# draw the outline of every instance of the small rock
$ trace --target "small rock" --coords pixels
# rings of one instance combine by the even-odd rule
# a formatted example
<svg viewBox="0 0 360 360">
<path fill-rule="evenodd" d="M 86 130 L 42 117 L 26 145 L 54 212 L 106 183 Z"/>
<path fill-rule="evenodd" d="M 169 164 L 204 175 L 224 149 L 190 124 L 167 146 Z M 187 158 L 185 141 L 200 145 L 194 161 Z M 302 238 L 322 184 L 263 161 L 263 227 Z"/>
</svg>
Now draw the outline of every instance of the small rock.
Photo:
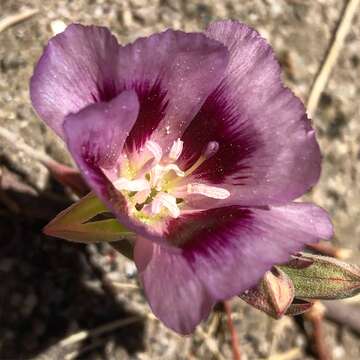
<svg viewBox="0 0 360 360">
<path fill-rule="evenodd" d="M 62 20 L 58 19 L 51 22 L 50 25 L 53 35 L 56 35 L 64 31 L 67 25 L 62 21 Z"/>
<path fill-rule="evenodd" d="M 127 261 L 125 265 L 125 271 L 126 275 L 128 278 L 132 278 L 136 276 L 137 272 L 137 270 L 136 266 L 134 262 Z"/>
<path fill-rule="evenodd" d="M 334 359 L 339 359 L 344 358 L 345 354 L 346 355 L 344 347 L 339 345 L 339 346 L 334 347 L 333 351 L 332 351 Z"/>
</svg>

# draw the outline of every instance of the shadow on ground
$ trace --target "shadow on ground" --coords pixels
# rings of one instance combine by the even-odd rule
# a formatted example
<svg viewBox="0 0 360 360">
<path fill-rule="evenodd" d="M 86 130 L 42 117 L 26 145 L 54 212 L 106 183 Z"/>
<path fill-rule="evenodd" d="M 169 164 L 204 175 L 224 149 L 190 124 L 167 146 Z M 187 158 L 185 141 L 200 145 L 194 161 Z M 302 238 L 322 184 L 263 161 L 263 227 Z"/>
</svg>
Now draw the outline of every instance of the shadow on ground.
<svg viewBox="0 0 360 360">
<path fill-rule="evenodd" d="M 100 282 L 98 271 L 92 266 L 85 246 L 49 238 L 41 234 L 41 230 L 47 221 L 32 218 L 21 214 L 15 215 L 5 209 L 0 202 L 0 337 L 0 359 L 26 359 L 51 350 L 57 350 L 48 358 L 55 359 L 65 358 L 57 344 L 68 335 L 80 330 L 91 329 L 117 319 L 138 315 L 125 310 L 124 306 L 102 287 L 91 288 L 85 284 Z M 130 354 L 144 349 L 144 323 L 140 321 L 110 333 L 112 342 Z M 35 209 L 42 203 L 41 197 L 32 197 L 28 194 L 11 193 L 11 197 L 26 203 Z M 89 343 L 78 343 L 84 347 Z"/>
</svg>

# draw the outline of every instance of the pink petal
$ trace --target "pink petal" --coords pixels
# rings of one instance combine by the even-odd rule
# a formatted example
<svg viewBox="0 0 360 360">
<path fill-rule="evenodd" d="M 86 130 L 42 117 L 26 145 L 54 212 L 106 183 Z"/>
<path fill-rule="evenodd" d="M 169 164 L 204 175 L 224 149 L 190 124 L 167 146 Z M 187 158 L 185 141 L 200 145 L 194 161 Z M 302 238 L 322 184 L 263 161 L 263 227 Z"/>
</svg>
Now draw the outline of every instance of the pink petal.
<svg viewBox="0 0 360 360">
<path fill-rule="evenodd" d="M 121 49 L 119 60 L 120 77 L 124 83 L 125 88 L 136 88 L 140 99 L 140 112 L 138 120 L 128 139 L 127 144 L 130 148 L 139 147 L 150 137 L 153 132 L 152 139 L 159 143 L 164 150 L 168 151 L 175 140 L 180 137 L 209 94 L 216 88 L 223 76 L 228 60 L 228 54 L 226 48 L 218 42 L 208 38 L 200 33 L 186 33 L 179 31 L 168 30 L 162 33 L 154 34 L 147 38 L 140 38 L 133 43 Z M 137 89 L 158 89 L 147 96 L 142 96 Z M 160 97 L 163 108 L 158 107 Z"/>
<path fill-rule="evenodd" d="M 30 86 L 30 93 L 33 106 L 41 118 L 60 136 L 64 136 L 62 125 L 65 116 L 72 112 L 76 112 L 90 104 L 100 101 L 108 100 L 119 93 L 116 76 L 118 51 L 119 47 L 116 39 L 106 28 L 93 26 L 84 26 L 72 23 L 67 29 L 50 40 L 34 71 Z"/>
<path fill-rule="evenodd" d="M 187 169 L 198 158 L 209 142 L 216 141 L 220 146 L 215 155 L 205 162 L 194 172 L 193 177 L 199 182 L 207 182 L 220 185 L 230 191 L 231 195 L 222 205 L 251 205 L 282 204 L 297 198 L 315 184 L 319 177 L 321 157 L 315 135 L 302 103 L 291 91 L 285 88 L 281 80 L 280 67 L 269 44 L 254 30 L 243 24 L 231 21 L 220 21 L 211 25 L 205 34 L 223 43 L 230 51 L 230 61 L 223 80 L 215 92 L 211 94 L 182 137 L 184 148 L 180 161 L 182 169 Z M 201 209 L 211 205 L 205 198 L 205 203 L 197 204 Z"/>
<path fill-rule="evenodd" d="M 69 149 L 79 168 L 88 184 L 99 197 L 111 210 L 123 225 L 136 232 L 154 240 L 159 240 L 159 236 L 154 229 L 147 227 L 129 214 L 126 200 L 120 191 L 116 190 L 104 173 L 115 173 L 114 167 L 119 165 L 118 160 L 129 132 L 137 118 L 139 107 L 136 93 L 132 91 L 125 91 L 109 102 L 93 104 L 74 114 L 70 114 L 65 118 L 64 127 L 65 138 Z"/>
<path fill-rule="evenodd" d="M 181 334 L 190 334 L 198 324 L 208 316 L 214 304 L 214 302 L 207 292 L 206 287 L 194 274 L 185 259 L 179 254 L 170 252 L 166 249 L 145 239 L 140 239 L 136 241 L 135 254 L 135 260 L 139 270 L 145 293 L 149 301 L 150 306 L 154 314 L 168 327 Z"/>
<path fill-rule="evenodd" d="M 169 225 L 168 240 L 180 246 L 182 250 L 166 248 L 143 239 L 136 242 L 135 258 L 150 306 L 156 315 L 169 327 L 180 333 L 190 333 L 198 323 L 208 316 L 213 304 L 239 294 L 256 285 L 259 280 L 273 265 L 283 263 L 289 260 L 291 254 L 298 252 L 307 244 L 332 237 L 332 225 L 325 211 L 311 204 L 293 203 L 282 207 L 258 208 L 247 208 L 233 207 L 214 209 L 186 216 L 172 221 Z"/>
</svg>

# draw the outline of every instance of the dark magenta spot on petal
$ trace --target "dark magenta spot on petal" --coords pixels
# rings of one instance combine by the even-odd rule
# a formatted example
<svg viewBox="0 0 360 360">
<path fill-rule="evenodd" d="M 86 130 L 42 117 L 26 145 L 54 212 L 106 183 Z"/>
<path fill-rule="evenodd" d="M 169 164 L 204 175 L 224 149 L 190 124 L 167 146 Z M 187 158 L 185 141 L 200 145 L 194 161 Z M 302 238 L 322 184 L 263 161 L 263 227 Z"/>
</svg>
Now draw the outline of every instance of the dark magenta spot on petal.
<svg viewBox="0 0 360 360">
<path fill-rule="evenodd" d="M 168 103 L 166 99 L 166 91 L 162 89 L 159 81 L 157 81 L 152 85 L 147 82 L 133 84 L 132 88 L 137 93 L 140 105 L 140 111 L 136 122 L 130 133 L 126 142 L 126 146 L 130 152 L 135 149 L 139 149 L 146 141 L 157 127 L 162 119 L 164 118 L 166 109 Z"/>
<path fill-rule="evenodd" d="M 218 235 L 228 232 L 231 232 L 233 228 L 239 229 L 239 226 L 250 227 L 252 215 L 250 209 L 231 206 L 233 207 L 217 208 L 182 216 L 169 222 L 167 231 L 169 232 L 167 236 L 170 240 L 171 244 L 180 247 L 185 250 L 185 254 L 191 255 L 192 250 L 197 249 L 201 251 L 206 251 L 211 250 L 211 240 L 222 241 Z"/>
<path fill-rule="evenodd" d="M 183 135 L 184 149 L 179 161 L 182 169 L 186 169 L 190 167 L 194 161 L 198 158 L 203 150 L 209 143 L 214 141 L 219 144 L 219 148 L 215 154 L 201 165 L 193 174 L 199 178 L 204 179 L 216 184 L 222 183 L 225 177 L 233 175 L 232 177 L 233 185 L 241 185 L 247 177 L 244 173 L 249 169 L 248 160 L 259 146 L 261 142 L 257 132 L 252 126 L 250 121 L 237 112 L 229 102 L 225 98 L 223 89 L 220 87 L 210 95 Z"/>
</svg>

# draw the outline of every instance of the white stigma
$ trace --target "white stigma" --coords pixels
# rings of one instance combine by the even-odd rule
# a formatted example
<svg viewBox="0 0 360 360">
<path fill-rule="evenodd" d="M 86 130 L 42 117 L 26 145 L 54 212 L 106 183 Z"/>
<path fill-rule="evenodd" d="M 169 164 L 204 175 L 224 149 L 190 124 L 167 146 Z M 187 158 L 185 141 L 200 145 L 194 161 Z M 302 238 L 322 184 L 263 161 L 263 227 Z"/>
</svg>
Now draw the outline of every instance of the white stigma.
<svg viewBox="0 0 360 360">
<path fill-rule="evenodd" d="M 155 142 L 150 140 L 148 141 L 147 141 L 145 146 L 153 155 L 156 162 L 160 162 L 161 158 L 162 158 L 163 154 L 161 147 Z"/>
<path fill-rule="evenodd" d="M 169 155 L 170 160 L 175 161 L 179 158 L 182 152 L 183 148 L 183 141 L 179 139 L 178 139 L 176 140 L 175 140 L 171 148 Z"/>
</svg>

